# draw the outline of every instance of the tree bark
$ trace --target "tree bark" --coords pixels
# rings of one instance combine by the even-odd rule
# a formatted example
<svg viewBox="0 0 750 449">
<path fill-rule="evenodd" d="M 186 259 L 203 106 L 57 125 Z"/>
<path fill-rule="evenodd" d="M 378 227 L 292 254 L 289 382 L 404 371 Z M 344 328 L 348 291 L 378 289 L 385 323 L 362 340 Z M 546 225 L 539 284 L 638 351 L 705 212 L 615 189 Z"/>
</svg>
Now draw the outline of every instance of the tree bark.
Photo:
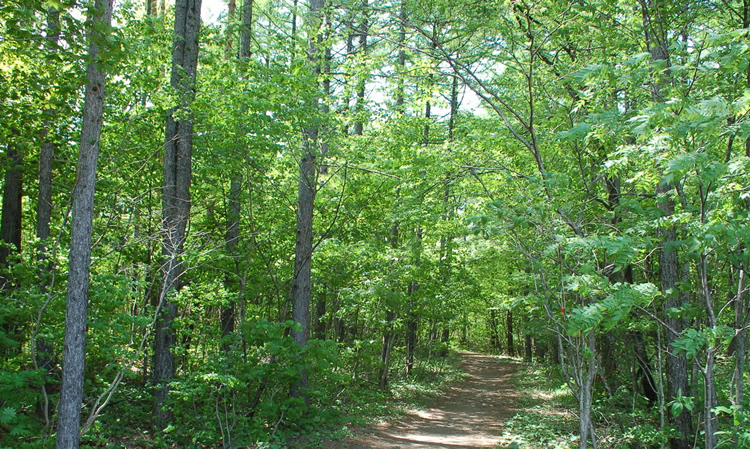
<svg viewBox="0 0 750 449">
<path fill-rule="evenodd" d="M 413 369 L 415 352 L 417 341 L 417 335 L 418 323 L 415 308 L 415 303 L 414 296 L 419 288 L 419 282 L 413 281 L 409 284 L 408 293 L 409 298 L 407 304 L 406 331 L 407 360 L 406 369 L 406 374 L 411 376 Z"/>
<path fill-rule="evenodd" d="M 510 357 L 515 357 L 515 349 L 513 331 L 513 315 L 511 310 L 508 310 L 506 314 L 506 328 L 507 348 L 507 352 Z"/>
<path fill-rule="evenodd" d="M 676 353 L 673 344 L 679 337 L 686 326 L 684 319 L 671 315 L 670 309 L 683 307 L 686 295 L 678 290 L 679 272 L 680 267 L 676 250 L 671 247 L 676 240 L 676 231 L 673 226 L 662 231 L 663 239 L 659 256 L 660 266 L 660 288 L 667 298 L 663 305 L 664 321 L 668 327 L 665 332 L 666 356 L 667 402 L 679 396 L 688 394 L 688 367 L 685 355 Z M 671 418 L 681 436 L 670 439 L 670 448 L 675 449 L 689 449 L 692 445 L 690 435 L 692 435 L 692 415 L 686 408 L 679 415 Z M 673 213 L 673 206 L 670 200 L 666 199 L 659 202 L 659 208 L 667 215 Z"/>
<path fill-rule="evenodd" d="M 198 37 L 200 25 L 201 0 L 177 0 L 175 7 L 175 20 L 172 63 L 171 85 L 179 97 L 179 106 L 171 109 L 166 119 L 164 161 L 163 216 L 162 220 L 163 232 L 162 249 L 164 258 L 158 320 L 155 329 L 152 380 L 155 387 L 154 422 L 157 429 L 162 430 L 171 422 L 172 415 L 164 409 L 169 390 L 169 384 L 175 373 L 174 356 L 171 350 L 176 338 L 172 326 L 177 314 L 177 306 L 172 300 L 172 295 L 180 289 L 184 263 L 182 259 L 191 204 L 190 196 L 193 123 L 189 111 L 194 95 L 198 53 Z"/>
<path fill-rule="evenodd" d="M 659 252 L 660 278 L 660 289 L 667 299 L 663 305 L 664 321 L 668 327 L 665 333 L 665 341 L 667 348 L 666 366 L 667 388 L 667 401 L 672 400 L 680 394 L 688 395 L 688 381 L 687 360 L 684 354 L 676 354 L 673 347 L 674 342 L 686 327 L 685 321 L 679 317 L 673 317 L 669 310 L 682 307 L 686 301 L 686 293 L 679 291 L 678 284 L 681 267 L 676 247 L 676 228 L 672 225 L 665 229 L 661 230 L 662 244 Z M 661 16 L 661 0 L 640 0 L 642 12 L 645 38 L 652 62 L 670 65 L 665 26 Z M 686 408 L 676 417 L 670 416 L 680 435 L 670 439 L 670 448 L 675 449 L 689 449 L 692 445 L 691 436 L 693 431 L 691 414 Z M 674 205 L 668 195 L 673 186 L 662 181 L 655 191 L 659 197 L 657 205 L 664 217 L 674 214 Z M 652 99 L 656 102 L 664 102 L 664 90 L 669 81 L 669 73 L 665 71 L 654 75 L 654 80 L 651 87 Z"/>
<path fill-rule="evenodd" d="M 353 134 L 362 136 L 364 128 L 362 115 L 364 110 L 367 76 L 361 73 L 357 73 L 358 78 L 356 89 L 355 120 Z M 369 31 L 368 6 L 368 0 L 361 0 L 360 10 L 363 16 L 359 29 L 359 46 L 358 53 L 360 65 L 362 65 L 366 62 L 368 49 L 367 42 Z"/>
<path fill-rule="evenodd" d="M 89 36 L 89 62 L 87 72 L 88 81 L 85 92 L 84 109 L 76 181 L 73 194 L 71 240 L 65 325 L 62 378 L 58 415 L 56 445 L 57 449 L 76 449 L 80 444 L 80 420 L 84 386 L 84 375 L 90 259 L 96 172 L 103 118 L 106 73 L 96 65 L 100 42 L 104 42 L 104 35 L 111 22 L 114 0 L 98 0 L 96 9 L 104 14 L 96 18 Z"/>
<path fill-rule="evenodd" d="M 301 347 L 306 346 L 308 342 L 312 288 L 311 276 L 313 245 L 313 219 L 314 201 L 317 191 L 317 173 L 316 158 L 320 152 L 319 129 L 317 125 L 310 125 L 304 130 L 302 156 L 299 162 L 300 172 L 298 188 L 297 217 L 294 278 L 292 285 L 292 295 L 293 301 L 292 320 L 300 326 L 291 332 L 293 340 Z M 320 42 L 325 0 L 311 0 L 307 62 L 314 78 L 318 77 L 321 72 Z M 307 372 L 303 370 L 298 384 L 291 389 L 292 396 L 304 396 L 306 405 L 309 405 L 309 397 L 305 394 L 308 384 Z M 316 100 L 315 107 L 319 107 Z"/>
<path fill-rule="evenodd" d="M 22 170 L 23 156 L 14 143 L 10 143 L 7 148 L 7 161 L 8 167 L 5 174 L 2 203 L 2 213 L 0 221 L 0 239 L 5 244 L 0 247 L 0 270 L 9 268 L 10 264 L 8 259 L 12 254 L 20 252 L 21 248 L 22 226 L 22 187 L 23 175 Z M 10 280 L 0 275 L 0 289 L 10 288 Z"/>
<path fill-rule="evenodd" d="M 42 293 L 47 294 L 51 280 L 51 274 L 53 267 L 47 253 L 47 241 L 51 235 L 50 226 L 52 210 L 52 171 L 54 156 L 54 145 L 51 140 L 52 117 L 56 114 L 55 109 L 45 109 L 41 139 L 42 143 L 39 159 L 39 188 L 37 206 L 36 235 L 40 242 L 36 249 L 37 260 L 40 264 L 40 286 Z M 40 390 L 45 401 L 40 404 L 39 411 L 45 422 L 46 427 L 49 427 L 49 415 L 47 393 L 54 363 L 54 348 L 48 340 L 38 336 L 38 332 L 42 325 L 40 320 L 37 324 L 33 338 L 35 347 L 35 362 L 38 368 L 44 369 L 47 376 Z M 48 51 L 56 53 L 61 31 L 59 27 L 60 13 L 58 9 L 50 7 L 47 12 L 47 30 L 46 34 Z"/>
</svg>

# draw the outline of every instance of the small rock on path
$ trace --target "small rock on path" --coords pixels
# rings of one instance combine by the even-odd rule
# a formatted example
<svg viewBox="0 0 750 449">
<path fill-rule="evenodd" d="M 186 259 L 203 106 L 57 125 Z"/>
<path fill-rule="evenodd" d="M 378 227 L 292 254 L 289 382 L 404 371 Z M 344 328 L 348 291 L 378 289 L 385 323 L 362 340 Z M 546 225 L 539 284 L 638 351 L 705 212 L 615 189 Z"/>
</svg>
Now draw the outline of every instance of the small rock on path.
<svg viewBox="0 0 750 449">
<path fill-rule="evenodd" d="M 322 446 L 326 449 L 465 449 L 496 448 L 498 444 L 508 444 L 499 437 L 501 425 L 516 413 L 514 406 L 519 393 L 512 386 L 510 379 L 519 368 L 519 364 L 508 360 L 500 361 L 495 357 L 474 353 L 463 352 L 461 365 L 468 375 L 467 379 L 453 387 L 438 398 L 430 409 L 413 412 L 394 425 L 383 425 L 361 431 L 353 441 L 333 442 Z"/>
</svg>

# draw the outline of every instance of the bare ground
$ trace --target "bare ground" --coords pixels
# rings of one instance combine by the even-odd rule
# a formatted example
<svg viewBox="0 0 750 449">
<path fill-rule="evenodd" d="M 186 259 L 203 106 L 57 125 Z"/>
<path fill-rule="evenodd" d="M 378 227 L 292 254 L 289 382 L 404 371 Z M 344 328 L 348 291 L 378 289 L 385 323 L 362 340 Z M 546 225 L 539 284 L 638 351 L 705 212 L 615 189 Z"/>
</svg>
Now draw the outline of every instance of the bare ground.
<svg viewBox="0 0 750 449">
<path fill-rule="evenodd" d="M 509 444 L 499 437 L 502 424 L 516 413 L 514 406 L 519 393 L 513 388 L 510 379 L 520 366 L 516 361 L 500 360 L 491 356 L 467 352 L 462 354 L 461 366 L 468 374 L 467 379 L 441 395 L 429 409 L 414 411 L 396 423 L 380 425 L 358 431 L 356 437 L 348 441 L 331 442 L 324 445 L 324 449 L 464 449 L 495 448 L 499 445 Z"/>
</svg>

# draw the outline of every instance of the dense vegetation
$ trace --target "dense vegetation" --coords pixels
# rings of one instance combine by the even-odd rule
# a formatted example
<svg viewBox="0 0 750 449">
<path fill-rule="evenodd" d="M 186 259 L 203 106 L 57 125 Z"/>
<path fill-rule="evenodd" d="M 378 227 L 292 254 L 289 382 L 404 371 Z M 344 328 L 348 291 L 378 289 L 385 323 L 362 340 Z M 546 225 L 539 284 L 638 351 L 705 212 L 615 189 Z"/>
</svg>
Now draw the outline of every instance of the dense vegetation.
<svg viewBox="0 0 750 449">
<path fill-rule="evenodd" d="M 501 352 L 554 365 L 578 405 L 579 447 L 750 447 L 744 390 L 747 353 L 750 180 L 750 4 L 749 0 L 530 1 L 362 0 L 358 2 L 231 0 L 218 20 L 200 21 L 201 0 L 145 1 L 10 0 L 0 3 L 0 169 L 4 177 L 0 231 L 0 447 L 78 447 L 79 428 L 85 444 L 245 446 L 317 429 L 409 379 L 430 379 L 452 347 Z"/>
</svg>

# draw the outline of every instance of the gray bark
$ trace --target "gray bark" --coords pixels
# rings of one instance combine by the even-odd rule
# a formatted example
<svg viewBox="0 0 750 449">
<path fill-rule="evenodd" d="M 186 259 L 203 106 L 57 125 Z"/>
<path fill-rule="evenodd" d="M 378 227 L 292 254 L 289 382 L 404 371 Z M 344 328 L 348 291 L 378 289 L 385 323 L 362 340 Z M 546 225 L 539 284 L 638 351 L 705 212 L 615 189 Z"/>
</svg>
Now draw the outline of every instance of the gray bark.
<svg viewBox="0 0 750 449">
<path fill-rule="evenodd" d="M 320 152 L 319 131 L 317 125 L 311 125 L 304 130 L 302 156 L 299 162 L 300 172 L 299 176 L 294 276 L 292 284 L 292 295 L 293 303 L 292 320 L 299 325 L 299 329 L 294 329 L 291 333 L 293 339 L 301 348 L 308 344 L 312 282 L 311 276 L 313 245 L 313 219 L 314 201 L 317 191 L 317 175 L 316 158 Z M 323 10 L 326 0 L 310 0 L 310 22 L 308 28 L 309 34 L 307 60 L 308 66 L 315 78 L 321 74 L 320 41 L 319 29 L 323 22 Z M 293 397 L 303 395 L 307 405 L 309 400 L 305 393 L 308 385 L 307 371 L 302 371 L 299 383 L 291 388 Z"/>
<path fill-rule="evenodd" d="M 361 73 L 357 73 L 359 78 L 356 88 L 355 121 L 353 134 L 362 136 L 364 127 L 362 114 L 364 110 L 367 76 Z M 367 42 L 369 31 L 368 4 L 368 0 L 362 0 L 360 7 L 363 17 L 359 29 L 359 46 L 358 53 L 360 64 L 366 61 L 368 48 Z"/>
<path fill-rule="evenodd" d="M 667 298 L 663 305 L 664 321 L 668 327 L 665 333 L 665 342 L 667 351 L 666 362 L 667 392 L 667 402 L 678 396 L 688 394 L 688 371 L 687 360 L 684 354 L 676 354 L 673 345 L 686 327 L 685 321 L 680 317 L 674 317 L 669 313 L 669 309 L 682 307 L 686 301 L 686 294 L 677 290 L 680 269 L 677 251 L 672 246 L 676 240 L 676 231 L 673 225 L 662 231 L 663 240 L 659 255 L 660 269 L 660 288 Z M 691 435 L 693 430 L 691 413 L 687 409 L 683 409 L 682 413 L 676 417 L 669 416 L 680 433 L 680 437 L 675 437 L 670 440 L 670 448 L 675 449 L 687 449 L 692 447 Z M 673 213 L 673 206 L 670 199 L 662 199 L 659 203 L 659 207 L 665 216 Z M 660 186 L 658 193 L 665 194 L 667 190 L 665 186 Z"/>
<path fill-rule="evenodd" d="M 687 299 L 686 294 L 677 290 L 681 267 L 675 246 L 676 238 L 676 230 L 673 225 L 661 231 L 662 243 L 659 254 L 660 276 L 660 288 L 667 298 L 663 304 L 664 321 L 668 327 L 665 333 L 665 341 L 667 348 L 666 366 L 667 388 L 667 402 L 681 394 L 688 395 L 688 379 L 687 360 L 685 356 L 676 354 L 672 345 L 686 327 L 686 323 L 682 318 L 670 316 L 669 309 L 682 307 Z M 661 16 L 661 0 L 640 0 L 643 16 L 645 39 L 653 62 L 669 64 L 669 53 L 667 43 L 665 25 Z M 672 449 L 689 449 L 692 445 L 692 415 L 686 408 L 678 417 L 670 417 L 680 436 L 671 438 L 669 443 Z M 653 101 L 664 102 L 664 89 L 670 80 L 668 72 L 663 72 L 655 75 L 651 90 Z M 674 213 L 674 205 L 671 199 L 662 197 L 657 202 L 663 216 L 667 217 Z M 660 196 L 667 196 L 672 186 L 661 182 L 656 192 Z"/>
<path fill-rule="evenodd" d="M 249 58 L 251 54 L 252 25 L 253 17 L 253 0 L 245 0 L 242 9 L 242 15 L 240 33 L 240 58 Z"/>
<path fill-rule="evenodd" d="M 103 15 L 95 19 L 95 24 L 89 37 L 89 61 L 87 73 L 88 82 L 86 87 L 82 128 L 76 182 L 73 194 L 71 240 L 64 340 L 62 379 L 58 416 L 56 445 L 58 449 L 73 449 L 79 446 L 80 419 L 83 395 L 87 315 L 92 226 L 97 164 L 104 109 L 105 73 L 95 65 L 99 51 L 98 44 L 104 38 L 102 28 L 108 28 L 112 18 L 113 0 L 98 0 L 96 10 L 103 11 Z"/>
<path fill-rule="evenodd" d="M 175 6 L 175 20 L 171 85 L 179 97 L 179 106 L 172 109 L 167 116 L 165 132 L 163 208 L 162 224 L 163 228 L 162 250 L 164 258 L 159 313 L 155 331 L 152 381 L 155 386 L 154 421 L 157 429 L 164 429 L 172 418 L 170 413 L 164 409 L 169 390 L 169 383 L 174 376 L 175 370 L 172 348 L 176 338 L 172 326 L 177 314 L 177 307 L 171 300 L 172 293 L 180 289 L 180 279 L 184 269 L 182 258 L 191 204 L 190 196 L 193 123 L 189 111 L 194 95 L 198 53 L 198 36 L 200 25 L 201 0 L 178 0 Z"/>
<path fill-rule="evenodd" d="M 36 235 L 41 242 L 37 248 L 37 259 L 40 263 L 40 288 L 43 293 L 48 294 L 52 264 L 48 259 L 46 241 L 51 236 L 50 227 L 52 208 L 52 168 L 54 157 L 54 145 L 49 138 L 52 126 L 52 118 L 56 112 L 53 108 L 44 111 L 45 116 L 41 136 L 42 145 L 40 150 L 39 163 L 39 188 L 37 206 Z M 49 387 L 48 379 L 53 375 L 54 357 L 54 348 L 51 343 L 44 338 L 37 335 L 42 323 L 38 321 L 32 338 L 35 349 L 34 355 L 36 366 L 45 370 L 47 376 L 41 387 L 43 400 L 40 404 L 39 411 L 45 422 L 45 428 L 49 427 L 49 412 L 47 391 Z M 46 34 L 48 50 L 52 53 L 56 52 L 60 36 L 59 21 L 61 12 L 52 6 L 47 12 L 47 30 Z"/>
<path fill-rule="evenodd" d="M 737 333 L 734 339 L 735 347 L 735 365 L 732 382 L 734 389 L 733 405 L 737 406 L 739 414 L 744 412 L 744 388 L 745 360 L 747 352 L 747 333 L 744 329 L 748 319 L 745 315 L 746 303 L 745 299 L 746 273 L 744 269 L 740 269 L 737 290 L 737 294 L 734 301 L 735 315 L 735 327 Z M 740 426 L 735 426 L 735 434 L 732 441 L 737 445 L 739 441 Z"/>
</svg>

